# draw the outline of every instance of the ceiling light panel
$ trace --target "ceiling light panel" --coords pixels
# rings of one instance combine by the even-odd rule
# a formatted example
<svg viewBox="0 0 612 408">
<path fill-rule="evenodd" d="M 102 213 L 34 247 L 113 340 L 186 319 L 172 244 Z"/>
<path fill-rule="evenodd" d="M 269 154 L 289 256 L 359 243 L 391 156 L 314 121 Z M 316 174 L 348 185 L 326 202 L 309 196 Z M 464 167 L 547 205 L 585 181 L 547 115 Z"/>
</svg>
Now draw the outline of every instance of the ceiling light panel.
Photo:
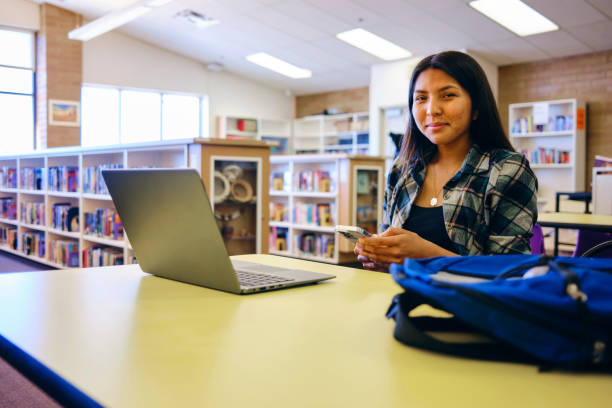
<svg viewBox="0 0 612 408">
<path fill-rule="evenodd" d="M 337 38 L 353 46 L 363 50 L 384 60 L 388 61 L 411 57 L 412 56 L 411 52 L 387 40 L 361 28 L 355 29 L 343 32 L 336 35 Z"/>
<path fill-rule="evenodd" d="M 471 7 L 518 35 L 525 36 L 558 30 L 560 28 L 549 19 L 519 0 L 478 0 L 468 3 Z"/>
<path fill-rule="evenodd" d="M 312 72 L 308 69 L 300 68 L 268 54 L 261 52 L 249 55 L 246 58 L 248 61 L 278 73 L 294 79 L 308 78 L 312 76 Z"/>
</svg>

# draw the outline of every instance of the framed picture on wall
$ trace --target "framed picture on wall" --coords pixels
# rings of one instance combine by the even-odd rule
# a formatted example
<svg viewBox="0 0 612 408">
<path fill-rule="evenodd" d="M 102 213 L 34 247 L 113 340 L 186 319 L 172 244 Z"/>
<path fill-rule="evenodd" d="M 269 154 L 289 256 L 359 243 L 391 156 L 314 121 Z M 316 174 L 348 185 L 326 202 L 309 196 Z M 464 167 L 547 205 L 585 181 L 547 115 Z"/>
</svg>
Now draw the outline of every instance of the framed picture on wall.
<svg viewBox="0 0 612 408">
<path fill-rule="evenodd" d="M 48 124 L 55 126 L 74 126 L 76 127 L 80 126 L 80 102 L 76 101 L 56 100 L 49 100 L 48 119 Z"/>
</svg>

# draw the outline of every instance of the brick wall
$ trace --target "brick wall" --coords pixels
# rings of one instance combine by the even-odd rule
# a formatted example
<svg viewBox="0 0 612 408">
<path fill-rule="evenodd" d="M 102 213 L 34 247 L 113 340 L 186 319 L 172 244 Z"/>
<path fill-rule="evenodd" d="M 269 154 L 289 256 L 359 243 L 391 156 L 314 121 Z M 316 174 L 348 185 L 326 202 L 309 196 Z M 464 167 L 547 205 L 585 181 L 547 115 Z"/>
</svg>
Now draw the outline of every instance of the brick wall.
<svg viewBox="0 0 612 408">
<path fill-rule="evenodd" d="M 41 149 L 55 147 L 80 145 L 80 127 L 49 126 L 47 112 L 49 99 L 76 101 L 80 102 L 82 75 L 82 42 L 68 39 L 67 35 L 69 31 L 81 25 L 83 17 L 70 11 L 45 3 L 40 6 L 41 23 L 36 42 L 37 56 L 37 75 L 36 79 L 37 93 L 36 101 L 37 105 L 36 117 L 37 121 L 37 148 Z"/>
<path fill-rule="evenodd" d="M 508 105 L 513 103 L 572 98 L 576 98 L 587 102 L 587 107 L 586 186 L 590 190 L 591 174 L 595 154 L 612 157 L 612 50 L 606 51 L 547 60 L 501 67 L 499 69 L 499 105 L 500 113 L 505 129 L 508 130 Z"/>
<path fill-rule="evenodd" d="M 318 94 L 304 95 L 296 97 L 295 116 L 297 118 L 312 115 L 320 114 L 326 109 L 334 108 L 344 112 L 365 112 L 369 111 L 369 87 L 358 88 L 332 92 Z"/>
</svg>

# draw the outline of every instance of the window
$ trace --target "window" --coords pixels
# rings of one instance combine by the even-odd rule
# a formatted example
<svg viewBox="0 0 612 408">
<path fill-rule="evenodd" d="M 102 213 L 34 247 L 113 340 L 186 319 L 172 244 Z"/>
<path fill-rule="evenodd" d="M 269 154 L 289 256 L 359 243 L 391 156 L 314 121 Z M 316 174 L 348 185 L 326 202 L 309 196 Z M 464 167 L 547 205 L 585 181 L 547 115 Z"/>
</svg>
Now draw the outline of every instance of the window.
<svg viewBox="0 0 612 408">
<path fill-rule="evenodd" d="M 204 96 L 164 93 L 148 90 L 125 89 L 97 86 L 83 86 L 81 102 L 82 109 L 81 140 L 83 146 L 94 146 L 146 142 L 177 139 L 196 138 L 208 135 L 208 98 Z"/>
<path fill-rule="evenodd" d="M 34 36 L 33 32 L 0 29 L 0 121 L 2 128 L 0 135 L 0 153 L 16 153 L 34 150 L 34 130 L 35 126 L 34 103 Z"/>
</svg>

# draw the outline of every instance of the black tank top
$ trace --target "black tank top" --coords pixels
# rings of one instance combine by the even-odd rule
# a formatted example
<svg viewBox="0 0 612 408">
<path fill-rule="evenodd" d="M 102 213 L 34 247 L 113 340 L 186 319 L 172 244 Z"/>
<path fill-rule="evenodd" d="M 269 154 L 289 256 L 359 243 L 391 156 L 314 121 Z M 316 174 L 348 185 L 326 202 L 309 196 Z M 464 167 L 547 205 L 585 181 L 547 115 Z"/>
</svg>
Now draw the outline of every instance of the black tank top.
<svg viewBox="0 0 612 408">
<path fill-rule="evenodd" d="M 444 222 L 443 210 L 443 206 L 431 207 L 420 207 L 413 204 L 408 218 L 403 225 L 403 229 L 417 233 L 421 237 L 449 251 L 456 252 L 454 245 L 450 239 L 446 230 Z"/>
</svg>

